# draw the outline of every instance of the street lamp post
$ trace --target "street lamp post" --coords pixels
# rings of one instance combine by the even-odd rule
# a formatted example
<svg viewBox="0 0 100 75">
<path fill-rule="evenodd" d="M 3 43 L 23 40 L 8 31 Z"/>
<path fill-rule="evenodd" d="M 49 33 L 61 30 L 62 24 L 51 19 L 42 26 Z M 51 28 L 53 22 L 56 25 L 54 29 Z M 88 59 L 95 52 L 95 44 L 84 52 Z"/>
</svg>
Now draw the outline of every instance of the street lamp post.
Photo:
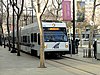
<svg viewBox="0 0 100 75">
<path fill-rule="evenodd" d="M 31 13 L 32 17 L 32 19 L 31 23 L 33 23 L 33 6 L 31 7 L 27 7 L 31 9 L 26 11 L 31 11 L 32 15 Z"/>
<path fill-rule="evenodd" d="M 72 50 L 73 48 L 72 53 L 75 53 L 75 0 L 73 0 L 73 43 L 72 41 L 73 45 L 73 47 Z"/>
<path fill-rule="evenodd" d="M 25 10 L 22 11 L 26 11 L 26 15 L 24 15 L 24 19 L 26 23 L 27 26 L 28 22 L 27 20 L 29 16 L 28 15 L 28 11 L 31 11 L 32 15 L 31 13 L 32 20 L 31 23 L 33 23 L 33 11 L 32 7 L 25 7 Z M 31 9 L 28 9 L 29 8 Z"/>
</svg>

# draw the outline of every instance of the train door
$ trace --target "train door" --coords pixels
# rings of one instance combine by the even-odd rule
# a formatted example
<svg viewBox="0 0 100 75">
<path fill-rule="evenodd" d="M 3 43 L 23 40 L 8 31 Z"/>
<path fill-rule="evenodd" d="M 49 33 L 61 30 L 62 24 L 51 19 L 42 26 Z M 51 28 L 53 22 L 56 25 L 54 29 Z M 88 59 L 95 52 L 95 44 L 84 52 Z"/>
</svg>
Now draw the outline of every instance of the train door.
<svg viewBox="0 0 100 75">
<path fill-rule="evenodd" d="M 37 56 L 40 56 L 40 33 L 37 33 L 37 47 L 36 45 L 37 51 Z"/>
<path fill-rule="evenodd" d="M 38 35 L 40 34 L 36 33 L 31 33 L 31 42 L 33 45 L 31 47 L 31 51 L 32 55 L 38 55 L 39 57 L 40 48 L 39 43 L 39 39 L 38 41 L 39 37 Z"/>
<path fill-rule="evenodd" d="M 30 36 L 27 36 L 27 52 L 30 53 L 31 53 L 31 49 L 30 42 Z"/>
</svg>

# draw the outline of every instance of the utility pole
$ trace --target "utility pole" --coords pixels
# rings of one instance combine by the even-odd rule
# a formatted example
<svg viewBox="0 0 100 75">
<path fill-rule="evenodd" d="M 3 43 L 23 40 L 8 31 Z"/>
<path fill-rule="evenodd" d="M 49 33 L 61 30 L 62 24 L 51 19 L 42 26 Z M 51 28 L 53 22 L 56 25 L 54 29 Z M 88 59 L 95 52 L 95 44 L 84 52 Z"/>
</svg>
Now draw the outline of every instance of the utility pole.
<svg viewBox="0 0 100 75">
<path fill-rule="evenodd" d="M 32 10 L 32 24 L 33 22 L 33 8 Z"/>
<path fill-rule="evenodd" d="M 32 12 L 32 24 L 33 22 L 33 0 L 31 0 Z"/>
<path fill-rule="evenodd" d="M 75 53 L 75 0 L 73 0 L 73 43 L 72 41 L 73 45 L 73 49 L 72 47 L 73 50 L 72 53 Z"/>
<path fill-rule="evenodd" d="M 27 17 L 28 19 L 27 10 L 27 6 L 26 9 L 26 26 L 27 24 Z"/>
<path fill-rule="evenodd" d="M 12 4 L 13 12 L 13 45 L 11 53 L 17 53 L 15 49 L 15 21 L 14 8 L 14 0 L 13 1 L 13 6 Z"/>
</svg>

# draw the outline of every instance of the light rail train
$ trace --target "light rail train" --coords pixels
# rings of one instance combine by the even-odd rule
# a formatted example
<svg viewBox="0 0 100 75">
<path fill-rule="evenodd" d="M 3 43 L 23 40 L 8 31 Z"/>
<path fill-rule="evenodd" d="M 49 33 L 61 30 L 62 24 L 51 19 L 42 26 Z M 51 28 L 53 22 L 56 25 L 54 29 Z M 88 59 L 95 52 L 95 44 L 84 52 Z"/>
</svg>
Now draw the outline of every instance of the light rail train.
<svg viewBox="0 0 100 75">
<path fill-rule="evenodd" d="M 69 49 L 69 45 L 68 38 L 67 34 L 66 23 L 62 22 L 54 22 L 56 21 L 50 22 L 42 21 L 43 32 L 45 33 L 43 33 L 44 39 L 44 52 L 46 56 L 46 54 L 49 55 L 49 54 L 54 55 L 61 56 L 66 54 L 70 52 Z M 21 50 L 22 50 L 26 52 L 31 53 L 33 55 L 40 56 L 40 34 L 39 27 L 37 22 L 34 23 L 26 26 L 25 26 L 20 29 L 20 34 Z M 11 33 L 11 37 L 13 36 Z M 16 34 L 16 30 L 15 33 Z M 14 36 L 16 37 L 16 35 Z"/>
</svg>

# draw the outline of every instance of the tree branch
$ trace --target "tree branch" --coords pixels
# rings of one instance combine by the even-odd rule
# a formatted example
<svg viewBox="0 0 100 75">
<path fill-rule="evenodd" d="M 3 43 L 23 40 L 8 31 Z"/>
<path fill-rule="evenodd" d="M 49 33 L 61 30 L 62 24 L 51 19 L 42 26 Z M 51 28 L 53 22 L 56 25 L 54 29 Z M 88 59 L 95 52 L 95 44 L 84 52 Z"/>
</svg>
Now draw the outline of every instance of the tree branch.
<svg viewBox="0 0 100 75">
<path fill-rule="evenodd" d="M 61 5 L 63 0 L 58 4 Z"/>
<path fill-rule="evenodd" d="M 16 3 L 12 4 L 18 9 L 19 9 Z"/>
<path fill-rule="evenodd" d="M 94 5 L 93 9 L 92 20 L 94 22 L 95 10 L 96 0 L 94 0 Z"/>
<path fill-rule="evenodd" d="M 8 1 L 10 1 L 10 5 L 13 5 L 13 2 L 10 0 Z"/>
<path fill-rule="evenodd" d="M 19 14 L 20 16 L 23 11 L 24 1 L 24 0 L 22 0 L 22 4 L 20 13 Z"/>
<path fill-rule="evenodd" d="M 58 11 L 62 10 L 62 8 L 59 8 Z"/>
<path fill-rule="evenodd" d="M 57 9 L 55 5 L 53 0 L 52 1 L 52 3 L 55 9 Z"/>
<path fill-rule="evenodd" d="M 17 6 L 17 1 L 18 0 L 15 0 L 16 2 L 15 2 Z"/>
<path fill-rule="evenodd" d="M 7 7 L 2 0 L 1 1 L 2 3 L 5 7 L 7 10 Z"/>
<path fill-rule="evenodd" d="M 60 1 L 56 0 L 57 4 L 59 4 L 59 2 Z"/>
<path fill-rule="evenodd" d="M 50 11 L 47 7 L 47 12 L 48 10 L 50 14 L 51 13 L 54 17 L 55 15 Z"/>
<path fill-rule="evenodd" d="M 17 14 L 18 14 L 15 9 L 14 8 L 14 12 Z"/>
<path fill-rule="evenodd" d="M 36 12 L 36 9 L 34 5 L 33 4 L 33 0 L 31 0 L 31 5 L 35 12 Z"/>
<path fill-rule="evenodd" d="M 49 0 L 46 0 L 46 3 L 42 12 L 41 15 L 42 16 L 47 6 Z"/>
<path fill-rule="evenodd" d="M 18 8 L 17 3 L 14 3 L 14 5 L 18 10 L 18 14 L 14 8 L 14 10 L 19 17 L 23 11 L 24 0 L 22 0 L 21 9 L 21 11 L 19 11 L 19 6 Z M 18 0 L 16 0 L 16 1 L 17 1 Z"/>
<path fill-rule="evenodd" d="M 95 7 L 99 6 L 100 4 L 96 4 L 98 5 L 95 5 Z"/>
</svg>

